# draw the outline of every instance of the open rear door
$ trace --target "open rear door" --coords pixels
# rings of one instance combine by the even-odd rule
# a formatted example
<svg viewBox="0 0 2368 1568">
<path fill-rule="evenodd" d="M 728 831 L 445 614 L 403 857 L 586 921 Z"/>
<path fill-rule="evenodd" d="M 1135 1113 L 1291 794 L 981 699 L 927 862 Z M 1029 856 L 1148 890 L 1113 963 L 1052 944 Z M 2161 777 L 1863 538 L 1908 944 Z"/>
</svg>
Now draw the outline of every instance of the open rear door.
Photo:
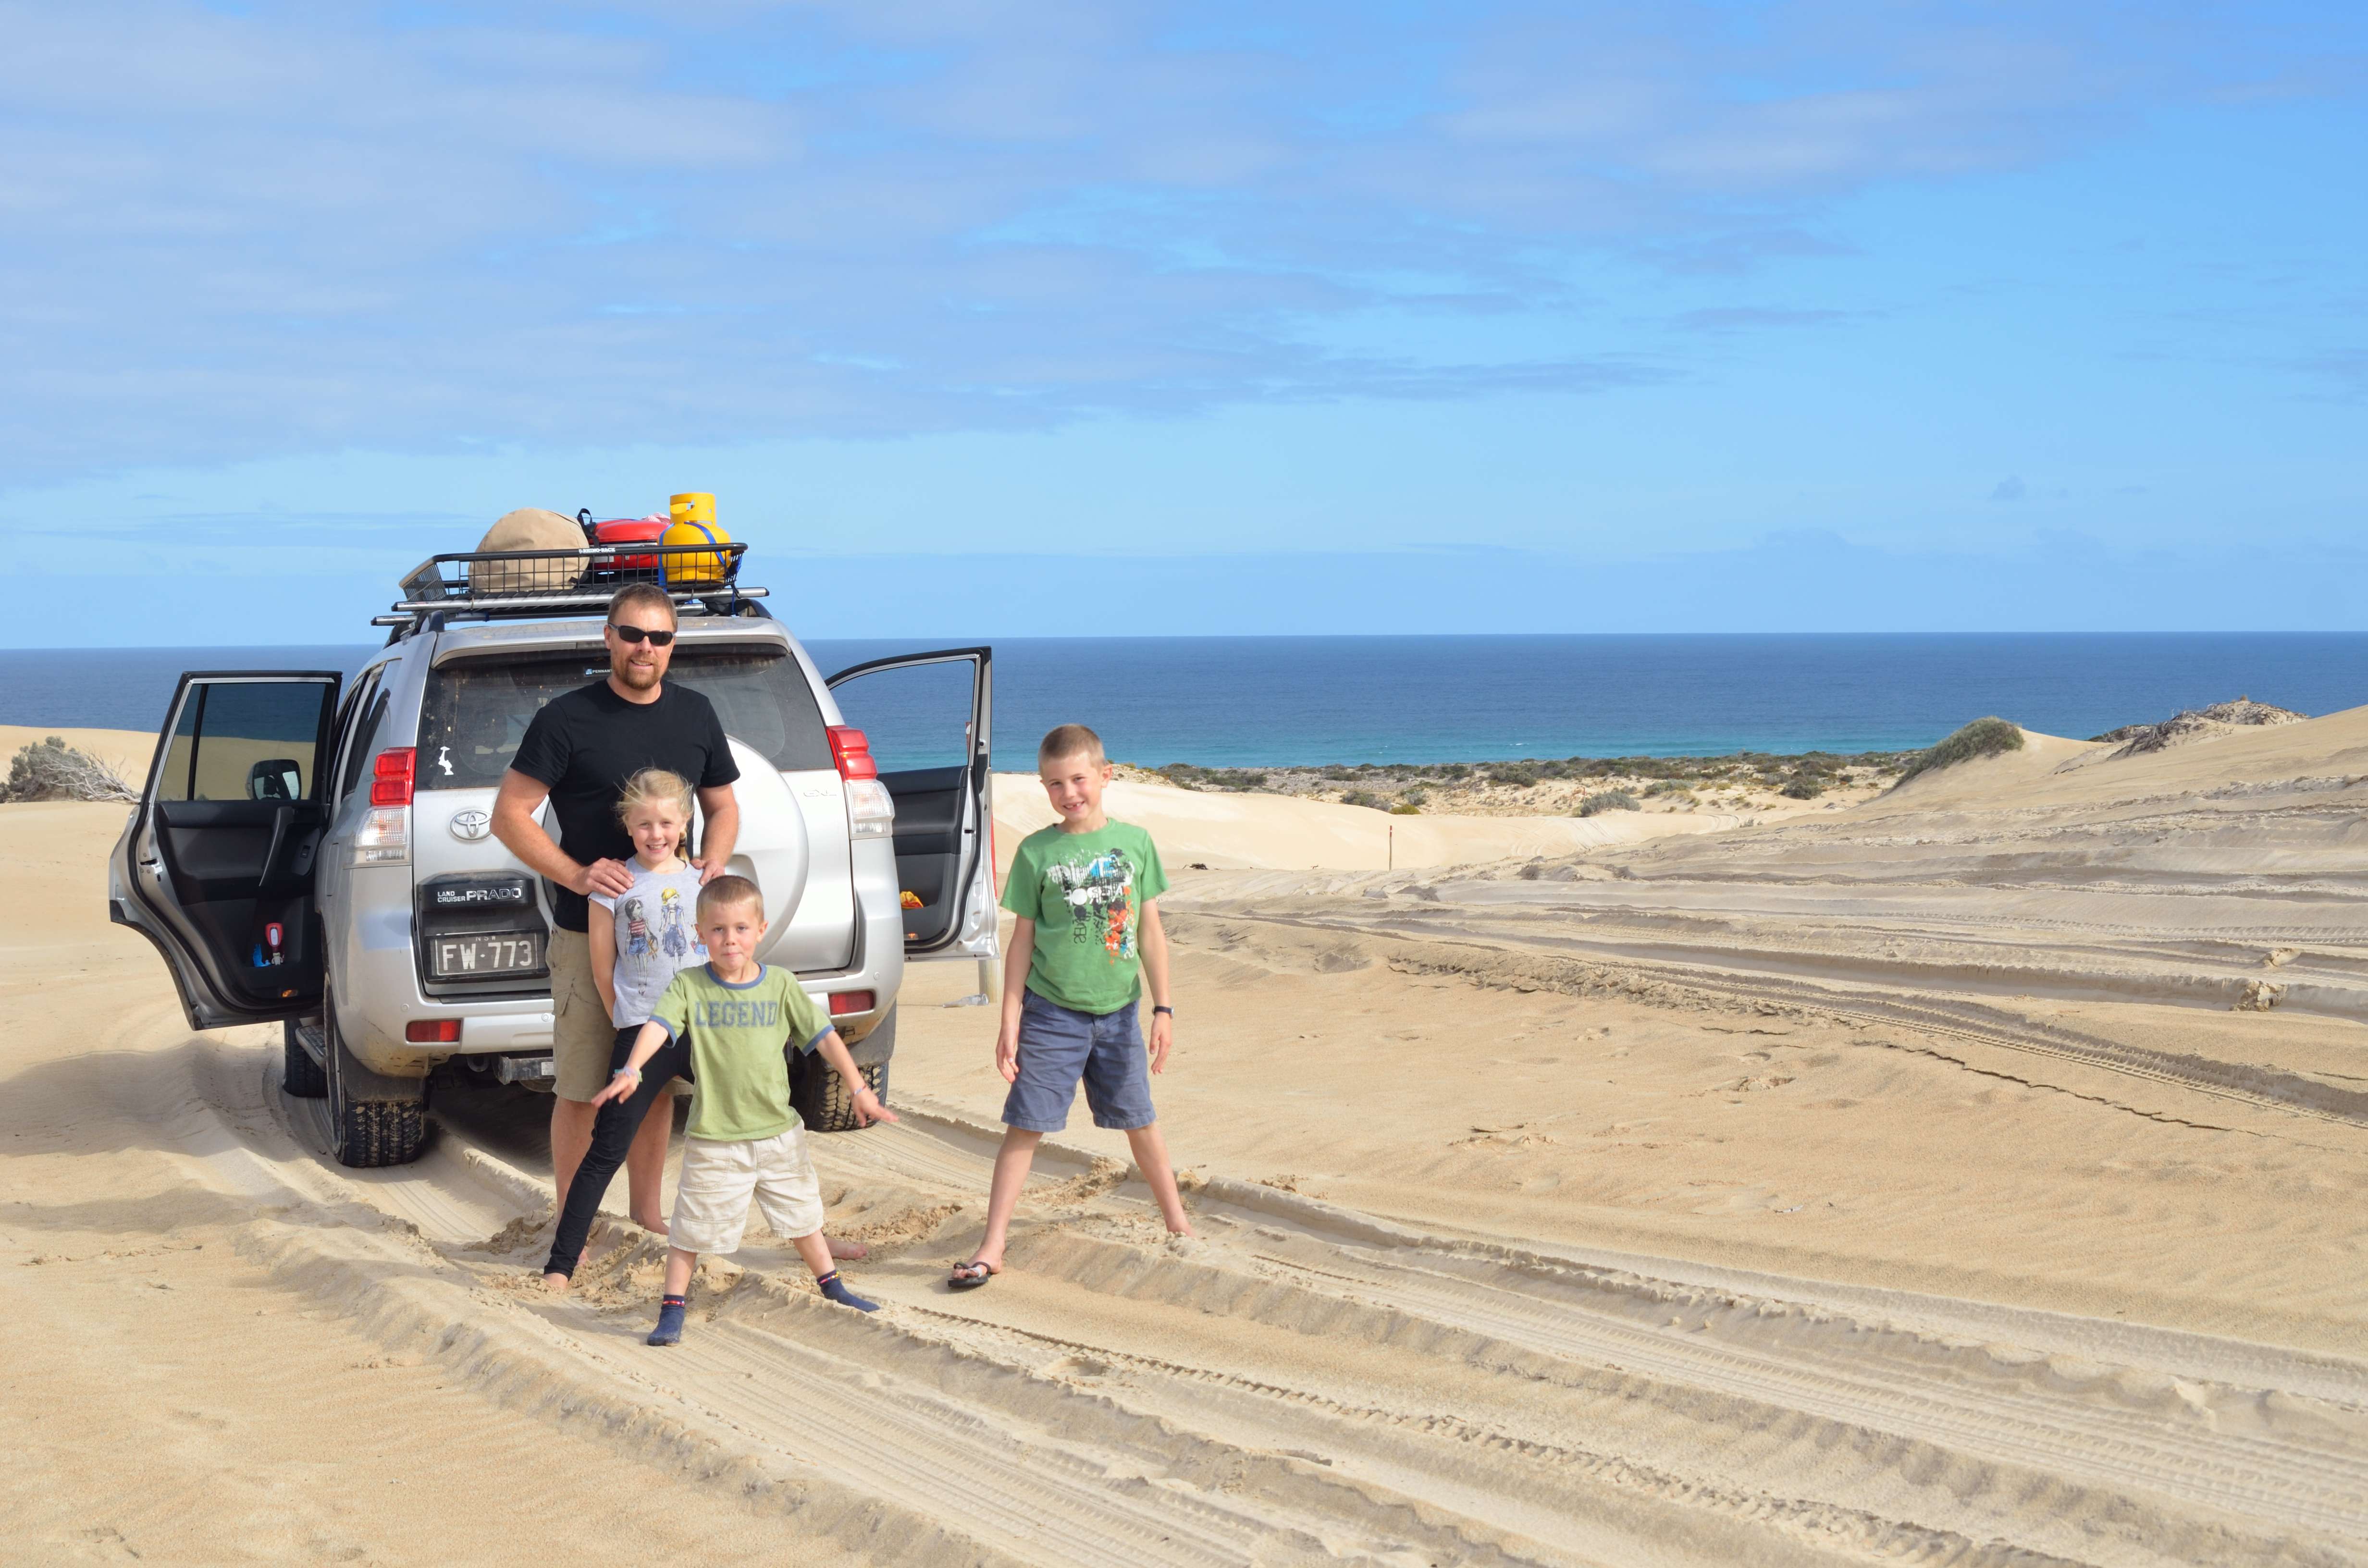
<svg viewBox="0 0 2368 1568">
<path fill-rule="evenodd" d="M 315 859 L 326 819 L 331 733 L 341 677 L 336 672 L 194 672 L 182 675 L 137 808 L 110 862 L 110 918 L 146 935 L 166 960 L 192 1028 L 279 1020 L 318 1012 L 324 984 L 313 897 Z"/>
<path fill-rule="evenodd" d="M 863 730 L 895 808 L 894 840 L 909 958 L 992 958 L 997 953 L 990 800 L 991 648 L 977 647 L 899 655 L 860 664 L 827 678 L 848 722 Z"/>
</svg>

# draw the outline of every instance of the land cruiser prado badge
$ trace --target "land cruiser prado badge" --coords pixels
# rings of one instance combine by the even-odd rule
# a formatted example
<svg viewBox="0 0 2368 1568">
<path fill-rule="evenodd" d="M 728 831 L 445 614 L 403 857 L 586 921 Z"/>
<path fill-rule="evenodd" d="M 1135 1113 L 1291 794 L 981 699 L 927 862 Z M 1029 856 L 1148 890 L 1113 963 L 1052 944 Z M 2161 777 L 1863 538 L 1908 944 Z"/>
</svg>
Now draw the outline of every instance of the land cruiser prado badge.
<svg viewBox="0 0 2368 1568">
<path fill-rule="evenodd" d="M 449 828 L 453 836 L 463 841 L 478 841 L 487 836 L 490 824 L 489 814 L 481 811 L 470 810 L 455 813 L 450 820 Z"/>
</svg>

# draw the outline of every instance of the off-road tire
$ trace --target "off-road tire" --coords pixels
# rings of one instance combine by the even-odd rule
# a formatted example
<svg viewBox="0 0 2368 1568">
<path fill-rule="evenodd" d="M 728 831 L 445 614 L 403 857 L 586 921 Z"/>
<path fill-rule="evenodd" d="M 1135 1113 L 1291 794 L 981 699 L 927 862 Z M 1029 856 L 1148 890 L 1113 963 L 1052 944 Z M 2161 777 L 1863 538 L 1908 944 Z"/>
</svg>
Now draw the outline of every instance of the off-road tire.
<svg viewBox="0 0 2368 1568">
<path fill-rule="evenodd" d="M 312 1057 L 300 1040 L 297 1021 L 290 1019 L 283 1022 L 283 1071 L 281 1086 L 284 1093 L 293 1097 L 314 1099 L 324 1097 L 328 1092 L 324 1068 Z"/>
<path fill-rule="evenodd" d="M 856 1120 L 852 1099 L 843 1078 L 816 1054 L 809 1053 L 803 1059 L 807 1068 L 792 1081 L 792 1104 L 808 1131 L 837 1132 L 858 1131 L 864 1125 Z M 860 1065 L 858 1072 L 883 1105 L 887 1102 L 889 1061 Z"/>
<path fill-rule="evenodd" d="M 405 1165 L 417 1160 L 427 1136 L 425 1099 L 364 1100 L 351 1098 L 346 1091 L 352 1062 L 336 1028 L 333 999 L 324 994 L 323 1034 L 327 1060 L 326 1096 L 332 1153 L 341 1165 L 355 1168 L 375 1168 Z"/>
</svg>

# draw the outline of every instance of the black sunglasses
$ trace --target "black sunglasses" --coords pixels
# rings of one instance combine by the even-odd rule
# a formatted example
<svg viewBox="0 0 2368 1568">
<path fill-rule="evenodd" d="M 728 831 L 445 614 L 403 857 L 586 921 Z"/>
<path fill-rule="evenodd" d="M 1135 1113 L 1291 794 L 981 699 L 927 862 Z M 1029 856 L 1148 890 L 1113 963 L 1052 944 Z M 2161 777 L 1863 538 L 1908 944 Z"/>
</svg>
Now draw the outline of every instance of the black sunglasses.
<svg viewBox="0 0 2368 1568">
<path fill-rule="evenodd" d="M 627 643 L 637 644 L 646 640 L 655 647 L 663 648 L 670 645 L 677 634 L 673 631 L 644 630 L 639 627 L 609 622 L 609 629 L 614 631 Z"/>
</svg>

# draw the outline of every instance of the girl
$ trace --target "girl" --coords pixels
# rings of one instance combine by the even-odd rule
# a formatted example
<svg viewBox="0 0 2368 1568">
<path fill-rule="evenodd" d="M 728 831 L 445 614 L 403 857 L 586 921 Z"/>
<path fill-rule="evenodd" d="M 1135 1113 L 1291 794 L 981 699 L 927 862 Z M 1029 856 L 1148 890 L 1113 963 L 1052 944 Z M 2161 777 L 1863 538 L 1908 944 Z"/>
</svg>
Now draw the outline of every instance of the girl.
<svg viewBox="0 0 2368 1568">
<path fill-rule="evenodd" d="M 692 787 L 676 773 L 652 768 L 636 773 L 626 782 L 616 809 L 634 846 L 632 887 L 620 895 L 592 894 L 587 921 L 593 977 L 616 1028 L 611 1070 L 620 1069 L 653 1006 L 678 970 L 707 961 L 708 952 L 678 914 L 695 905 L 702 873 L 684 858 L 692 813 Z M 662 1236 L 668 1232 L 659 1199 L 672 1118 L 670 1109 L 652 1119 L 651 1108 L 670 1097 L 673 1076 L 689 1077 L 687 1040 L 671 1043 L 647 1066 L 632 1096 L 600 1108 L 589 1150 L 575 1171 L 555 1171 L 563 1212 L 545 1282 L 564 1290 L 580 1257 L 594 1217 L 619 1165 L 627 1165 L 633 1219 L 645 1229 Z"/>
</svg>

